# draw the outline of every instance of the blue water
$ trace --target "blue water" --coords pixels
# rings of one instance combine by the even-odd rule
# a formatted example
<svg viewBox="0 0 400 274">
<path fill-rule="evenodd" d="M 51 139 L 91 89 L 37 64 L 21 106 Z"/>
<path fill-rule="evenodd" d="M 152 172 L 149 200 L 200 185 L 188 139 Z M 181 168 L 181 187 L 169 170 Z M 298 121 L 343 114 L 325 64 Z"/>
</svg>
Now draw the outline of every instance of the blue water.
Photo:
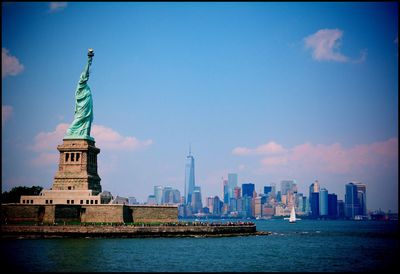
<svg viewBox="0 0 400 274">
<path fill-rule="evenodd" d="M 199 272 L 224 272 L 231 271 L 250 272 L 341 271 L 385 271 L 394 267 L 399 248 L 398 222 L 370 221 L 332 221 L 302 220 L 292 224 L 282 220 L 257 220 L 257 230 L 270 231 L 274 234 L 267 236 L 260 236 L 205 238 L 102 239 L 27 239 L 1 240 L 1 265 L 10 269 L 24 271 L 103 272 L 124 271 L 137 272 L 151 272 L 155 271 L 166 272 L 194 271 Z"/>
</svg>

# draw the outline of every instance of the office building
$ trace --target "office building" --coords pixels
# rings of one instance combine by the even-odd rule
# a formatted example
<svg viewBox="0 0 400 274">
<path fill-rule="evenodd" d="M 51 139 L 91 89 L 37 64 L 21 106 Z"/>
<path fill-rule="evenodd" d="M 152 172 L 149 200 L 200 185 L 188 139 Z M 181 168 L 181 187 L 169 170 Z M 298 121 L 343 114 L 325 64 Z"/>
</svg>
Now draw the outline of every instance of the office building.
<svg viewBox="0 0 400 274">
<path fill-rule="evenodd" d="M 271 183 L 271 195 L 272 197 L 276 197 L 276 187 L 275 183 Z"/>
<path fill-rule="evenodd" d="M 137 199 L 134 197 L 128 197 L 128 201 L 129 205 L 131 205 L 138 204 Z"/>
<path fill-rule="evenodd" d="M 272 194 L 272 186 L 264 186 L 264 194 L 269 195 L 271 192 Z"/>
<path fill-rule="evenodd" d="M 352 182 L 351 182 L 345 185 L 345 214 L 346 218 L 350 219 L 354 219 L 355 215 L 360 215 L 360 206 L 358 198 L 358 192 L 356 184 Z"/>
<path fill-rule="evenodd" d="M 276 196 L 277 202 L 281 202 L 282 200 L 282 198 L 281 191 L 278 191 Z"/>
<path fill-rule="evenodd" d="M 249 197 L 253 197 L 254 192 L 255 188 L 254 184 L 252 183 L 243 183 L 242 186 L 242 197 L 246 197 L 245 196 Z"/>
<path fill-rule="evenodd" d="M 223 178 L 223 202 L 226 204 L 230 203 L 229 202 L 229 189 L 228 180 L 224 180 Z"/>
<path fill-rule="evenodd" d="M 303 194 L 301 193 L 297 193 L 297 195 L 295 197 L 295 203 L 297 210 L 297 211 L 302 213 L 304 212 L 303 210 L 304 206 L 303 203 L 304 199 L 303 198 Z"/>
<path fill-rule="evenodd" d="M 254 217 L 261 217 L 262 215 L 262 206 L 261 197 L 259 196 L 254 198 Z"/>
<path fill-rule="evenodd" d="M 337 206 L 338 218 L 342 219 L 345 218 L 345 204 L 343 200 L 337 200 Z"/>
<path fill-rule="evenodd" d="M 307 215 L 310 214 L 310 207 L 309 198 L 305 196 L 303 196 L 303 207 L 302 211 Z"/>
<path fill-rule="evenodd" d="M 337 195 L 335 194 L 328 194 L 328 217 L 331 218 L 337 218 L 338 214 L 338 206 Z"/>
<path fill-rule="evenodd" d="M 233 194 L 234 189 L 237 185 L 238 181 L 238 175 L 235 173 L 229 173 L 228 176 L 228 192 L 229 198 L 228 200 L 233 197 L 234 197 L 234 192 Z"/>
<path fill-rule="evenodd" d="M 206 200 L 206 206 L 209 210 L 211 212 L 213 211 L 214 205 L 214 197 L 207 197 Z"/>
<path fill-rule="evenodd" d="M 328 215 L 328 192 L 325 188 L 321 188 L 319 194 L 319 213 L 320 217 L 327 217 Z"/>
<path fill-rule="evenodd" d="M 186 203 L 189 204 L 192 202 L 192 197 L 195 186 L 195 167 L 194 158 L 191 154 L 191 149 L 189 149 L 189 154 L 186 159 L 185 174 L 185 195 Z"/>
<path fill-rule="evenodd" d="M 162 201 L 163 195 L 163 187 L 159 185 L 158 186 L 154 186 L 154 195 L 156 199 L 156 203 L 160 205 L 163 203 L 163 199 Z"/>
<path fill-rule="evenodd" d="M 253 217 L 252 212 L 252 202 L 253 198 L 246 195 L 242 197 L 243 203 L 243 211 L 245 212 L 245 216 L 242 217 Z"/>
<path fill-rule="evenodd" d="M 357 188 L 357 194 L 359 202 L 360 209 L 359 211 L 359 215 L 361 215 L 366 216 L 367 214 L 366 195 L 366 185 L 360 182 L 355 182 L 355 184 Z"/>
<path fill-rule="evenodd" d="M 317 180 L 309 186 L 309 203 L 310 215 L 315 218 L 319 216 L 319 188 L 319 184 Z M 314 198 L 318 198 L 315 202 Z M 315 193 L 318 193 L 318 195 L 313 194 Z"/>
<path fill-rule="evenodd" d="M 201 213 L 202 211 L 202 202 L 201 191 L 199 186 L 195 186 L 192 195 L 192 199 L 191 206 L 192 204 L 193 213 Z"/>
<path fill-rule="evenodd" d="M 156 199 L 157 198 L 153 195 L 149 195 L 147 199 L 147 204 L 150 205 L 155 205 L 157 204 Z"/>
<path fill-rule="evenodd" d="M 282 180 L 281 183 L 281 195 L 287 195 L 289 193 L 293 193 L 297 192 L 297 186 L 295 182 L 295 180 Z"/>
<path fill-rule="evenodd" d="M 241 196 L 241 188 L 237 186 L 235 187 L 234 188 L 234 192 L 233 190 L 234 195 L 232 196 L 236 199 L 239 199 Z"/>
<path fill-rule="evenodd" d="M 222 211 L 223 203 L 219 198 L 218 196 L 214 196 L 213 201 L 213 207 L 212 211 L 209 212 L 213 214 L 214 215 L 221 215 Z"/>
<path fill-rule="evenodd" d="M 229 204 L 229 212 L 232 212 L 237 211 L 237 205 L 238 199 L 237 199 L 233 197 L 231 199 L 230 197 Z"/>
<path fill-rule="evenodd" d="M 319 192 L 312 192 L 310 198 L 310 208 L 311 212 L 310 216 L 313 218 L 318 218 L 319 216 Z"/>
</svg>

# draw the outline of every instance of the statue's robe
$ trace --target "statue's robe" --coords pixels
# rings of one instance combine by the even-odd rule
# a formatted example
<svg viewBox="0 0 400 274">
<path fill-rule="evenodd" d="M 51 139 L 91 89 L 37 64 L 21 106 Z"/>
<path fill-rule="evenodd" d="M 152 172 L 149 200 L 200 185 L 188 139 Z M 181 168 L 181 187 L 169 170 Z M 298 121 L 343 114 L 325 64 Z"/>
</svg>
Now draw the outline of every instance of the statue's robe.
<svg viewBox="0 0 400 274">
<path fill-rule="evenodd" d="M 74 120 L 67 131 L 66 137 L 69 138 L 75 137 L 79 138 L 92 139 L 90 136 L 91 126 L 93 119 L 93 105 L 92 96 L 90 88 L 87 83 L 89 76 L 89 67 L 91 63 L 91 59 L 89 59 L 88 63 L 85 68 L 81 75 L 75 94 L 75 100 L 76 98 L 75 107 Z"/>
</svg>

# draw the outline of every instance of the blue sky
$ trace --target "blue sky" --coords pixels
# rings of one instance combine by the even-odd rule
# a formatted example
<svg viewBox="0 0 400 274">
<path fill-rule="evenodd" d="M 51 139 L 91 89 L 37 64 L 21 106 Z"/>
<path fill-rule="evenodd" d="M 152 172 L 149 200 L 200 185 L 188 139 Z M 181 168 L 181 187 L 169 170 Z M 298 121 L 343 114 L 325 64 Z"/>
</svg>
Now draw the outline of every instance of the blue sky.
<svg viewBox="0 0 400 274">
<path fill-rule="evenodd" d="M 2 191 L 21 185 L 50 187 L 57 168 L 57 147 L 73 117 L 75 88 L 86 61 L 87 48 L 94 48 L 95 53 L 89 83 L 93 93 L 94 115 L 92 135 L 101 151 L 99 155 L 99 172 L 103 188 L 121 196 L 134 196 L 143 203 L 156 185 L 172 186 L 184 193 L 184 166 L 190 142 L 196 163 L 196 184 L 202 188 L 203 197 L 222 194 L 222 179 L 230 172 L 238 173 L 239 183 L 254 182 L 257 192 L 265 185 L 276 183 L 279 190 L 280 180 L 295 179 L 300 190 L 308 195 L 308 186 L 315 180 L 343 200 L 345 183 L 356 180 L 367 184 L 368 209 L 398 209 L 398 3 L 207 3 L 11 3 L 2 5 Z"/>
</svg>

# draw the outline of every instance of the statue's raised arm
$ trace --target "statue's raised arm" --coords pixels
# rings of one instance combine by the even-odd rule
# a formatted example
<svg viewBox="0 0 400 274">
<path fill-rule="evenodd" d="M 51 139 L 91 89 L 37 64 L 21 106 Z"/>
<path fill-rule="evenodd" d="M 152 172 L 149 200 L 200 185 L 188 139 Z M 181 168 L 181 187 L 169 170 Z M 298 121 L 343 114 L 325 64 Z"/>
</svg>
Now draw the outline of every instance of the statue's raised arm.
<svg viewBox="0 0 400 274">
<path fill-rule="evenodd" d="M 89 77 L 89 69 L 92 63 L 92 59 L 94 55 L 94 53 L 93 49 L 89 49 L 88 54 L 88 60 L 83 72 L 82 73 L 80 79 L 79 84 L 83 84 L 88 81 Z"/>
<path fill-rule="evenodd" d="M 80 78 L 75 94 L 75 107 L 74 120 L 67 131 L 66 135 L 63 139 L 82 139 L 95 140 L 90 135 L 92 120 L 93 122 L 93 105 L 92 96 L 90 88 L 87 83 L 89 76 L 89 69 L 93 59 L 94 53 L 93 49 L 89 49 L 88 54 L 88 60 L 83 72 L 81 74 Z"/>
</svg>

